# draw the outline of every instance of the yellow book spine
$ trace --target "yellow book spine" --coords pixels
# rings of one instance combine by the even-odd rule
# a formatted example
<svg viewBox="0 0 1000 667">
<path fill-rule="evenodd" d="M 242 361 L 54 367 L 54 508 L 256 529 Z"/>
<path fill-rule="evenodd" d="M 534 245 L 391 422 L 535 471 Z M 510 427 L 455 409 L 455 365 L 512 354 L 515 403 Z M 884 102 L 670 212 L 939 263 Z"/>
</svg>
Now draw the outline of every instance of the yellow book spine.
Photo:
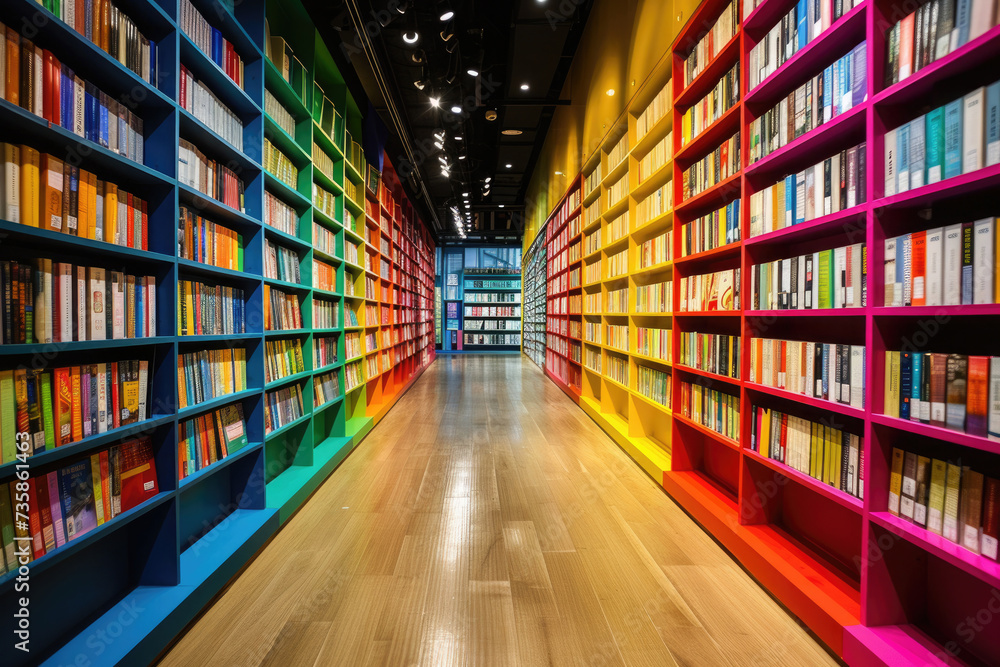
<svg viewBox="0 0 1000 667">
<path fill-rule="evenodd" d="M 892 455 L 888 507 L 890 513 L 899 516 L 900 498 L 902 483 L 902 474 L 904 459 L 904 452 L 897 448 L 893 448 Z"/>
<path fill-rule="evenodd" d="M 101 525 L 108 519 L 104 516 L 103 505 L 103 498 L 101 482 L 100 458 L 99 454 L 92 454 L 91 461 L 92 485 L 96 509 L 97 525 Z"/>
<path fill-rule="evenodd" d="M 21 204 L 20 211 L 21 223 L 33 227 L 39 227 L 40 203 L 40 155 L 37 150 L 28 146 L 21 146 L 21 165 L 20 184 Z"/>
</svg>

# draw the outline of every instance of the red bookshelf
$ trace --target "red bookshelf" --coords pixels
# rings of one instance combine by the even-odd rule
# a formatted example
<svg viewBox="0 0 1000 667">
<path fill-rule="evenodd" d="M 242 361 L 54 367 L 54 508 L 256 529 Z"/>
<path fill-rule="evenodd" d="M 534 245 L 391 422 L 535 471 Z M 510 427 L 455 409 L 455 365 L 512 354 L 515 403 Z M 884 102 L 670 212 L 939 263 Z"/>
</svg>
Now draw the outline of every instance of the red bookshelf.
<svg viewBox="0 0 1000 667">
<path fill-rule="evenodd" d="M 545 373 L 571 398 L 578 403 L 580 398 L 582 370 L 582 336 L 576 330 L 581 329 L 582 289 L 583 283 L 581 221 L 581 181 L 576 177 L 544 226 L 546 255 L 546 320 Z"/>
</svg>

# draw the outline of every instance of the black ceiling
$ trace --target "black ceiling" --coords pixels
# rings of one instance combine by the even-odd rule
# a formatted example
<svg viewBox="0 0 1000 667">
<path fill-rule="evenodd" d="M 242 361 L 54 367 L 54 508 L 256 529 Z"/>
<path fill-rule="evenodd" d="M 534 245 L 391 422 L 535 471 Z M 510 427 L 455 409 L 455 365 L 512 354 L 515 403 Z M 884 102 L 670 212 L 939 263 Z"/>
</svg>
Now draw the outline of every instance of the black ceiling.
<svg viewBox="0 0 1000 667">
<path fill-rule="evenodd" d="M 356 95 L 362 90 L 389 129 L 388 154 L 396 168 L 406 173 L 408 164 L 417 167 L 408 185 L 422 204 L 440 242 L 462 241 L 453 213 L 458 210 L 468 240 L 508 241 L 522 234 L 524 194 L 556 105 L 569 102 L 558 99 L 590 8 L 591 0 L 333 0 L 304 0 Z M 403 40 L 415 32 L 418 37 L 412 45 Z M 520 131 L 520 135 L 502 135 L 504 131 Z M 486 119 L 491 112 L 497 113 L 494 122 Z"/>
</svg>

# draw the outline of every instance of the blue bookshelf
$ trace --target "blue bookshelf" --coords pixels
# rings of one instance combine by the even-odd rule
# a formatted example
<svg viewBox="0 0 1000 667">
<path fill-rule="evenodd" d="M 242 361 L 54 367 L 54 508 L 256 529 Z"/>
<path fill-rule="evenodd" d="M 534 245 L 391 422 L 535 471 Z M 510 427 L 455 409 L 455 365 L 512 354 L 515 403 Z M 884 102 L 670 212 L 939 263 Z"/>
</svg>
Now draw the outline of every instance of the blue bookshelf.
<svg viewBox="0 0 1000 667">
<path fill-rule="evenodd" d="M 134 437 L 151 437 L 159 492 L 154 497 L 30 563 L 31 654 L 3 651 L 3 665 L 149 664 L 260 549 L 358 444 L 433 360 L 433 242 L 409 204 L 389 216 L 405 235 L 395 239 L 394 277 L 379 276 L 344 260 L 344 240 L 380 258 L 364 238 L 365 206 L 382 195 L 365 189 L 358 149 L 346 139 L 361 140 L 363 116 L 307 13 L 297 0 L 191 1 L 195 7 L 233 46 L 245 64 L 241 89 L 178 26 L 181 0 L 119 0 L 116 4 L 157 47 L 158 77 L 148 83 L 34 0 L 7 0 L 0 4 L 0 21 L 9 26 L 33 25 L 32 41 L 143 118 L 145 163 L 134 162 L 0 99 L 0 141 L 25 144 L 71 161 L 148 202 L 148 250 L 136 249 L 0 220 L 0 260 L 41 256 L 155 277 L 157 330 L 146 338 L 49 344 L 0 345 L 0 369 L 35 363 L 45 368 L 136 358 L 149 359 L 151 405 L 148 419 L 30 456 L 31 475 L 45 474 Z M 363 312 L 365 303 L 390 308 L 398 315 L 379 332 L 420 326 L 422 333 L 358 358 L 378 355 L 392 362 L 348 393 L 344 377 L 344 332 L 366 327 L 345 327 L 345 305 Z M 243 408 L 248 444 L 182 479 L 178 471 L 178 441 L 182 422 L 237 403 Z M 246 334 L 177 336 L 179 283 L 186 279 L 242 289 Z M 245 347 L 247 389 L 181 408 L 178 402 L 178 358 L 186 352 Z M 244 268 L 236 271 L 179 257 L 178 219 L 181 205 L 242 235 Z M 238 173 L 245 186 L 244 211 L 236 210 L 178 181 L 179 140 L 186 140 Z M 244 123 L 241 151 L 178 103 L 182 64 Z M 306 69 L 305 98 L 299 96 L 266 56 L 265 16 L 272 34 L 284 37 Z M 264 331 L 265 287 L 295 295 L 302 307 L 302 329 Z M 267 393 L 295 386 L 302 390 L 304 415 L 268 433 L 264 428 Z M 265 345 L 278 340 L 299 340 L 305 369 L 265 383 Z M 292 250 L 298 258 L 301 283 L 265 278 L 265 239 Z M 265 192 L 290 206 L 298 218 L 298 232 L 291 235 L 265 223 Z M 263 161 L 265 137 L 300 170 L 295 188 L 272 175 Z M 389 302 L 344 296 L 345 280 L 362 287 L 368 274 L 395 295 Z M 319 93 L 331 100 L 340 117 L 332 137 L 323 131 L 314 104 Z M 295 119 L 291 134 L 264 112 L 265 87 Z M 313 383 L 330 372 L 338 375 L 340 395 L 315 406 Z M 333 267 L 337 289 L 313 286 L 313 260 Z M 0 609 L 16 608 L 13 572 L 0 576 Z M 333 216 L 313 206 L 313 183 L 336 195 Z M 334 304 L 335 327 L 313 327 L 313 313 L 319 302 Z M 314 223 L 335 235 L 330 253 L 313 248 Z M 314 142 L 335 162 L 332 176 L 312 166 Z M 337 359 L 320 364 L 313 344 L 331 338 Z M 0 464 L 0 485 L 16 480 L 15 463 Z M 405 255 L 414 266 L 415 281 L 400 280 Z M 15 620 L 5 615 L 0 630 L 12 638 Z M 350 216 L 361 221 L 356 230 L 343 224 Z"/>
</svg>

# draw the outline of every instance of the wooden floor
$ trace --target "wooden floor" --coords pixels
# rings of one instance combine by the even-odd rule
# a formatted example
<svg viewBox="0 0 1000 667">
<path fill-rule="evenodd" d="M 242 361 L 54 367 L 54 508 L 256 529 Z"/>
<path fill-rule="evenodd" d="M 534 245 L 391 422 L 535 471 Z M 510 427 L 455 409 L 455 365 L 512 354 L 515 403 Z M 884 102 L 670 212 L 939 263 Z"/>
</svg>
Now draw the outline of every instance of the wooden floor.
<svg viewBox="0 0 1000 667">
<path fill-rule="evenodd" d="M 379 425 L 161 661 L 163 666 L 450 665 L 819 665 L 837 663 L 592 422 L 523 356 L 441 356 Z"/>
</svg>

